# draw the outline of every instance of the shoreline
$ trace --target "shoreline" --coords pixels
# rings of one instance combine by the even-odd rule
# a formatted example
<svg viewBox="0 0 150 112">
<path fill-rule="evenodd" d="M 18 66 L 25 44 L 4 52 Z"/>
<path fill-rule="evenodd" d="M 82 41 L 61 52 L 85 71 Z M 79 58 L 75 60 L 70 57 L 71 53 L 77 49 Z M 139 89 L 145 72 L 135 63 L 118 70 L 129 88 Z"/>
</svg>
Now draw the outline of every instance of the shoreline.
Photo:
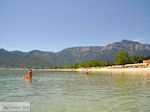
<svg viewBox="0 0 150 112">
<path fill-rule="evenodd" d="M 31 69 L 34 70 L 47 71 L 62 72 L 102 72 L 117 73 L 134 73 L 138 74 L 136 73 L 141 74 L 149 74 L 150 76 L 150 67 L 146 67 L 148 68 L 86 68 L 72 69 Z M 0 70 L 30 70 L 26 68 L 15 68 L 5 69 L 7 68 L 3 69 L 5 68 L 1 69 Z"/>
<path fill-rule="evenodd" d="M 135 74 L 136 76 L 136 74 L 140 75 L 138 74 L 145 75 L 150 75 L 150 68 L 116 68 L 114 69 L 110 68 L 106 68 L 94 69 L 90 68 L 88 69 L 76 69 L 77 72 L 87 72 L 85 71 L 92 72 L 99 72 L 103 73 L 101 72 L 116 74 L 114 73 L 128 74 Z"/>
</svg>

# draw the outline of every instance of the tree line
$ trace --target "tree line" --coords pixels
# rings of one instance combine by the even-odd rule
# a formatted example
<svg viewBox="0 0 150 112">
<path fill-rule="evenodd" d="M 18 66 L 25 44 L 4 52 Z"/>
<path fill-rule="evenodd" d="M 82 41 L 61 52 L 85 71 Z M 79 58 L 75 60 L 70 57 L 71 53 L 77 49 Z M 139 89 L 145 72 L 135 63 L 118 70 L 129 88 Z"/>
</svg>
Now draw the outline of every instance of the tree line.
<svg viewBox="0 0 150 112">
<path fill-rule="evenodd" d="M 120 51 L 115 55 L 114 59 L 115 57 L 115 62 L 111 62 L 107 61 L 101 63 L 99 60 L 95 60 L 87 61 L 81 63 L 77 62 L 72 65 L 68 66 L 63 66 L 59 67 L 62 69 L 73 68 L 77 69 L 75 68 L 81 68 L 96 67 L 102 67 L 116 65 L 120 65 L 131 64 L 142 63 L 143 60 L 150 59 L 150 56 L 144 57 L 146 56 L 141 56 L 136 54 L 134 55 L 133 56 L 128 53 L 129 52 L 124 51 Z"/>
</svg>

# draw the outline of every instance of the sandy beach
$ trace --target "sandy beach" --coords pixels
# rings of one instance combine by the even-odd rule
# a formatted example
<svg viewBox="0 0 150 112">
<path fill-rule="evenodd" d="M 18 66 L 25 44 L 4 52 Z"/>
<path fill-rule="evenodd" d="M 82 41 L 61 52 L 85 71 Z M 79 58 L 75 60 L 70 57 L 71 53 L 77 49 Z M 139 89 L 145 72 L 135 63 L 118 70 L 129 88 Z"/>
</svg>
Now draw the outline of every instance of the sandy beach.
<svg viewBox="0 0 150 112">
<path fill-rule="evenodd" d="M 146 75 L 149 74 L 150 76 L 150 68 L 114 68 L 116 69 L 108 68 L 101 68 L 93 69 L 95 68 L 90 68 L 84 69 L 86 68 L 82 68 L 80 69 L 76 69 L 73 71 L 83 72 L 87 72 L 85 71 L 92 72 L 103 72 L 116 73 L 120 73 L 135 74 L 143 74 L 141 75 L 146 74 Z"/>
<path fill-rule="evenodd" d="M 144 75 L 145 74 L 146 75 L 150 75 L 150 68 L 109 68 L 105 67 L 107 68 L 86 68 L 72 69 L 34 69 L 37 70 L 49 71 L 53 71 L 57 72 L 55 71 L 60 72 L 73 72 L 71 71 L 78 72 L 88 72 L 86 71 L 91 72 L 101 72 L 116 73 L 127 74 Z"/>
</svg>

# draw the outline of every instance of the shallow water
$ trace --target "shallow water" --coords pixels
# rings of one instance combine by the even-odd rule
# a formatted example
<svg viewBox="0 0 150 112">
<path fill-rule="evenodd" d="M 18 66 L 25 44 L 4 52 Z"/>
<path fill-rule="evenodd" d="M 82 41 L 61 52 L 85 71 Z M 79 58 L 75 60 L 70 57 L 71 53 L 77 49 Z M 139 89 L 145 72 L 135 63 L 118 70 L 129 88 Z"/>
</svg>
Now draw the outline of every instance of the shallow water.
<svg viewBox="0 0 150 112">
<path fill-rule="evenodd" d="M 31 112 L 150 112 L 150 76 L 136 75 L 114 74 L 94 73 L 90 73 L 86 77 L 85 73 L 67 72 L 63 72 L 57 73 L 59 72 L 41 71 L 33 71 L 34 75 L 32 80 L 24 80 L 23 76 L 29 72 L 27 71 L 15 71 L 0 71 L 0 102 L 31 102 Z"/>
</svg>

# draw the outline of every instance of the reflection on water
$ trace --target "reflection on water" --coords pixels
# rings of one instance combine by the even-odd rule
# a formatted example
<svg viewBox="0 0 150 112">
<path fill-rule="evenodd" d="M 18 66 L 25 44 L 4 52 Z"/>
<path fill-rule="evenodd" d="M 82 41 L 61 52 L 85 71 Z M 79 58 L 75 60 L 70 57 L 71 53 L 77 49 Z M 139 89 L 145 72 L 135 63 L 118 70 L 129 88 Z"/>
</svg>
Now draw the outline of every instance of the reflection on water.
<svg viewBox="0 0 150 112">
<path fill-rule="evenodd" d="M 60 72 L 38 71 L 34 71 L 34 76 L 32 80 L 24 80 L 23 76 L 28 72 L 26 71 L 0 71 L 0 101 L 23 101 L 31 102 L 31 112 L 121 112 L 150 112 L 150 76 L 136 75 L 117 74 L 99 73 L 88 73 L 88 75 L 84 73 L 68 72 Z"/>
<path fill-rule="evenodd" d="M 31 88 L 32 78 L 28 79 L 24 79 L 25 82 L 29 84 L 29 88 L 30 86 Z"/>
</svg>

